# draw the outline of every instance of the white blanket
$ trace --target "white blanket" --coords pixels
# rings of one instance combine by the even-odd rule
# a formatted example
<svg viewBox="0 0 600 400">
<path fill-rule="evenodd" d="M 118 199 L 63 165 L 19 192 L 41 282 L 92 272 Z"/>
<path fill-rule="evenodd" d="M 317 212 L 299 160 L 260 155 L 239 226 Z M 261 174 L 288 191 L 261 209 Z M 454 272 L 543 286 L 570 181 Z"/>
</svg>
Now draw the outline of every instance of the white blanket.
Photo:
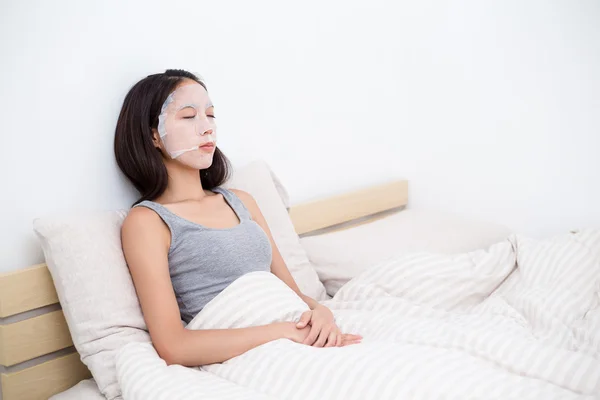
<svg viewBox="0 0 600 400">
<path fill-rule="evenodd" d="M 364 335 L 363 344 L 339 348 L 313 348 L 282 339 L 258 347 L 224 363 L 205 366 L 200 370 L 165 366 L 149 345 L 127 346 L 116 359 L 120 382 L 125 400 L 221 398 L 336 399 L 600 399 L 600 231 L 584 231 L 544 242 L 514 237 L 489 249 L 456 256 L 418 254 L 397 258 L 373 268 L 350 281 L 326 305 L 331 308 L 342 331 Z M 256 272 L 238 279 L 218 296 L 188 325 L 188 329 L 238 328 L 299 319 L 306 306 L 288 287 L 270 273 Z"/>
</svg>

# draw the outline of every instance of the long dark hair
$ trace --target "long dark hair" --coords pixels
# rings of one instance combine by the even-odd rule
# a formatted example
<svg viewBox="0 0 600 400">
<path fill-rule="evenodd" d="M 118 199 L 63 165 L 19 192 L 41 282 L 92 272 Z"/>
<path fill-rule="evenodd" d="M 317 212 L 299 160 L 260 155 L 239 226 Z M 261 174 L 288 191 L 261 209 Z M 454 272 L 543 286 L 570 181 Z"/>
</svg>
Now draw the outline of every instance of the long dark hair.
<svg viewBox="0 0 600 400">
<path fill-rule="evenodd" d="M 153 200 L 159 196 L 165 191 L 168 181 L 168 176 L 162 153 L 153 145 L 153 129 L 157 129 L 159 116 L 163 103 L 171 92 L 185 79 L 190 79 L 196 81 L 206 89 L 206 85 L 195 75 L 187 71 L 170 69 L 162 73 L 150 75 L 140 81 L 133 86 L 125 97 L 116 127 L 114 146 L 114 150 L 117 163 L 120 169 L 142 195 L 134 204 L 138 203 L 144 200 Z M 211 167 L 200 171 L 200 178 L 204 189 L 210 190 L 224 183 L 229 176 L 231 168 L 229 162 L 223 153 L 216 147 Z"/>
</svg>

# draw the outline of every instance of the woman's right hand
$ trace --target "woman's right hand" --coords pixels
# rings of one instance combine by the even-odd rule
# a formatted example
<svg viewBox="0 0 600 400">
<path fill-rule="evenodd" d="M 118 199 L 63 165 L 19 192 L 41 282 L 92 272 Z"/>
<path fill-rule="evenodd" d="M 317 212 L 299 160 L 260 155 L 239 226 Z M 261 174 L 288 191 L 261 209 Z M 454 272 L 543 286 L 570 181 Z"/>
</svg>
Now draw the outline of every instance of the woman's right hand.
<svg viewBox="0 0 600 400">
<path fill-rule="evenodd" d="M 296 343 L 302 344 L 310 333 L 310 325 L 308 325 L 303 328 L 299 329 L 296 322 L 282 322 L 282 333 L 283 338 L 288 339 Z M 348 334 L 342 334 L 342 341 L 340 347 L 346 346 L 348 345 L 357 344 L 361 342 L 362 337 L 358 335 Z"/>
<path fill-rule="evenodd" d="M 300 329 L 297 328 L 296 323 L 292 322 L 282 322 L 282 334 L 283 338 L 288 339 L 296 343 L 303 343 L 310 331 L 310 325 Z"/>
</svg>

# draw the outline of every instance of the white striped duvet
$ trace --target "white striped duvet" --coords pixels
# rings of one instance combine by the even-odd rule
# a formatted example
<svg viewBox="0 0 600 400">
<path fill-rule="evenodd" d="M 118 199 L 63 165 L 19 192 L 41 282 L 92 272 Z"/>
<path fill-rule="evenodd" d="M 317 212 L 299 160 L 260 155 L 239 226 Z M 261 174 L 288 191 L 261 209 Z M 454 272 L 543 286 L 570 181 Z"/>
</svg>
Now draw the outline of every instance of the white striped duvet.
<svg viewBox="0 0 600 400">
<path fill-rule="evenodd" d="M 333 310 L 338 324 L 344 332 L 364 335 L 363 344 L 340 348 L 319 349 L 281 340 L 265 344 L 227 362 L 191 369 L 176 366 L 166 367 L 149 345 L 129 345 L 118 355 L 117 362 L 119 378 L 125 400 L 186 399 L 430 399 L 600 399 L 600 231 L 585 231 L 544 242 L 514 237 L 489 249 L 457 256 L 413 255 L 391 260 L 368 271 L 349 282 L 326 305 Z M 258 272 L 241 277 L 213 300 L 189 325 L 188 329 L 237 328 L 297 319 L 307 306 L 273 274 Z"/>
</svg>

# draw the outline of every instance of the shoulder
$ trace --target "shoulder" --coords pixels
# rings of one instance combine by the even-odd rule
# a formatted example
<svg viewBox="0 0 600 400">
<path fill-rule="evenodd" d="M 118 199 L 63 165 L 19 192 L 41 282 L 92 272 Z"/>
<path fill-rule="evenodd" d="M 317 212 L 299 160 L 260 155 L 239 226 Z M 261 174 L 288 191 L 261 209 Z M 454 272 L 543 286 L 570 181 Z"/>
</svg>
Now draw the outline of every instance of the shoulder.
<svg viewBox="0 0 600 400">
<path fill-rule="evenodd" d="M 253 197 L 247 192 L 237 189 L 227 189 L 231 192 L 235 194 L 238 198 L 244 202 L 248 201 L 249 202 L 255 203 L 255 201 Z"/>
<path fill-rule="evenodd" d="M 160 222 L 160 218 L 157 213 L 150 209 L 146 207 L 141 206 L 139 207 L 135 207 L 130 210 L 123 223 L 123 229 L 135 229 L 143 227 L 153 223 Z"/>
<path fill-rule="evenodd" d="M 237 189 L 229 189 L 229 191 L 236 195 L 240 199 L 244 205 L 250 212 L 254 217 L 258 211 L 260 214 L 260 210 L 255 200 L 252 195 L 244 191 Z"/>
<path fill-rule="evenodd" d="M 146 207 L 135 207 L 130 210 L 123 223 L 121 230 L 122 241 L 128 240 L 138 241 L 161 240 L 167 238 L 169 238 L 168 229 L 158 214 L 152 210 Z"/>
</svg>

